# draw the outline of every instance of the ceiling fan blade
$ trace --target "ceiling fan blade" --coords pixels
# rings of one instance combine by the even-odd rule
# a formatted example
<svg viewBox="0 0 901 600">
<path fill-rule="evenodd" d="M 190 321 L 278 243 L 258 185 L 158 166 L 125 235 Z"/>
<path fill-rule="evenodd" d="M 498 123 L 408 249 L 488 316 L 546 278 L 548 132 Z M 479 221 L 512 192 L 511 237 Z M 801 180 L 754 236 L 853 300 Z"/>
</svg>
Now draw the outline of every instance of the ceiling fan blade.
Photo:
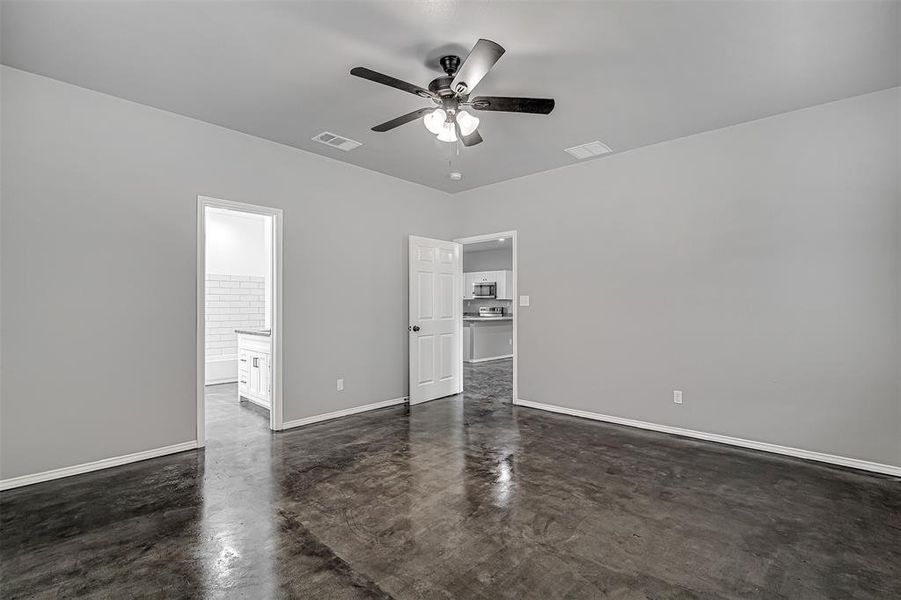
<svg viewBox="0 0 901 600">
<path fill-rule="evenodd" d="M 510 97 L 485 96 L 481 96 L 475 98 L 470 101 L 472 108 L 477 110 L 528 113 L 543 114 L 548 114 L 554 109 L 555 103 L 554 99 Z"/>
<path fill-rule="evenodd" d="M 477 129 L 467 136 L 462 135 L 460 124 L 455 121 L 455 126 L 457 138 L 462 141 L 463 145 L 467 147 L 473 146 L 478 144 L 482 142 L 483 140 Z"/>
<path fill-rule="evenodd" d="M 397 127 L 415 120 L 436 109 L 432 107 L 426 107 L 428 108 L 419 109 L 406 114 L 376 126 L 372 127 L 372 131 L 381 132 L 385 132 Z"/>
<path fill-rule="evenodd" d="M 450 87 L 459 95 L 464 96 L 470 93 L 500 58 L 506 50 L 494 41 L 483 39 L 479 39 L 456 73 Z"/>
<path fill-rule="evenodd" d="M 428 90 L 421 87 L 381 73 L 372 70 L 364 67 L 356 67 L 352 69 L 349 74 L 391 87 L 426 98 L 435 98 L 434 94 Z"/>
</svg>

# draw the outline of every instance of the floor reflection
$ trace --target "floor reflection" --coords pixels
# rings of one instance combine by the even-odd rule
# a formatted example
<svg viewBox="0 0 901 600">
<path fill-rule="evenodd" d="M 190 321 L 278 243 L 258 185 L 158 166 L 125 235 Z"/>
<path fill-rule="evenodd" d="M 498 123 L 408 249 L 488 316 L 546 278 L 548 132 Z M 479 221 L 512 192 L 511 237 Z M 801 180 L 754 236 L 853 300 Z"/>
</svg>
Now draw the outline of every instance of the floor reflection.
<svg viewBox="0 0 901 600">
<path fill-rule="evenodd" d="M 229 595 L 247 594 L 250 590 L 262 597 L 274 597 L 277 581 L 274 570 L 277 558 L 273 542 L 276 538 L 272 514 L 275 506 L 272 473 L 273 460 L 268 411 L 246 401 L 239 402 L 235 383 L 206 387 L 206 432 L 205 469 L 202 483 L 203 503 L 198 562 L 204 569 L 204 587 L 207 592 Z"/>
</svg>

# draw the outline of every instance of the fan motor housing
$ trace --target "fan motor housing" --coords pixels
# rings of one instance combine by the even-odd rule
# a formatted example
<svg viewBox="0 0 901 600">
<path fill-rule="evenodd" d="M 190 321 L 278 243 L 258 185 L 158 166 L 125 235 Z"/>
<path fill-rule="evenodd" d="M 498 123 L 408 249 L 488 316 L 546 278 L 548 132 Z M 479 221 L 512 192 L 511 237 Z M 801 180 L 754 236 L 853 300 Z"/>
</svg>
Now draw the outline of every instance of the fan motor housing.
<svg viewBox="0 0 901 600">
<path fill-rule="evenodd" d="M 429 83 L 428 89 L 442 98 L 451 97 L 455 95 L 454 91 L 450 87 L 454 77 L 448 76 L 438 77 Z"/>
<path fill-rule="evenodd" d="M 450 88 L 461 61 L 460 57 L 455 55 L 447 55 L 439 58 L 439 63 L 446 74 L 446 76 L 439 77 L 430 82 L 428 87 L 430 91 L 436 94 L 442 99 L 446 99 L 454 96 L 455 92 Z"/>
</svg>

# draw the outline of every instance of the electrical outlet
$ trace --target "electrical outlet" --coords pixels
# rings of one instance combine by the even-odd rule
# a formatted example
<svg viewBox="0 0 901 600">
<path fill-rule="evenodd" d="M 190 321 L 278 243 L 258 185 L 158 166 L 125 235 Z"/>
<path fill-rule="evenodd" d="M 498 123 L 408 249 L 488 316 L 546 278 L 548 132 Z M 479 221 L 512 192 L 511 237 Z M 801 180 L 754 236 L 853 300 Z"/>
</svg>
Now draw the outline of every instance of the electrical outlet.
<svg viewBox="0 0 901 600">
<path fill-rule="evenodd" d="M 673 393 L 673 402 L 681 405 L 683 402 L 683 392 L 679 390 L 674 390 Z"/>
<path fill-rule="evenodd" d="M 520 295 L 519 298 L 519 305 L 525 307 L 531 306 L 530 305 L 530 297 L 527 295 Z"/>
<path fill-rule="evenodd" d="M 342 378 L 338 378 L 336 382 L 336 387 L 337 391 L 343 391 L 344 387 L 344 379 Z"/>
</svg>

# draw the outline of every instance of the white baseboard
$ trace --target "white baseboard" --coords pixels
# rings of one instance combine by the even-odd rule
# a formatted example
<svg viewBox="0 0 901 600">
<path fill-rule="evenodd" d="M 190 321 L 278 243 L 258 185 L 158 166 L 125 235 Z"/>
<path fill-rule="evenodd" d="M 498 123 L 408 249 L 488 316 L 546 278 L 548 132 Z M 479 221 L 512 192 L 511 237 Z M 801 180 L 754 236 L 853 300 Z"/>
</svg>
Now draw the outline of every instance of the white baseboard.
<svg viewBox="0 0 901 600">
<path fill-rule="evenodd" d="M 283 422 L 283 430 L 319 422 L 338 418 L 369 411 L 388 407 L 403 403 L 407 401 L 408 397 L 402 397 L 365 405 L 299 419 Z"/>
<path fill-rule="evenodd" d="M 779 445 L 670 426 L 558 406 L 519 399 L 515 399 L 515 405 L 633 427 L 751 449 L 847 467 L 889 475 L 901 477 L 901 466 L 896 466 Z"/>
<path fill-rule="evenodd" d="M 508 355 L 504 355 L 484 358 L 464 360 L 464 362 L 469 363 L 479 363 L 507 359 L 513 358 L 512 354 Z"/>
<path fill-rule="evenodd" d="M 226 383 L 233 383 L 238 381 L 238 356 L 233 354 L 231 355 L 212 356 L 207 358 L 205 365 L 205 385 L 210 385 Z"/>
<path fill-rule="evenodd" d="M 52 470 L 0 480 L 0 491 L 71 476 L 127 464 L 198 448 L 197 441 L 190 441 L 163 447 L 134 453 Z"/>
</svg>

